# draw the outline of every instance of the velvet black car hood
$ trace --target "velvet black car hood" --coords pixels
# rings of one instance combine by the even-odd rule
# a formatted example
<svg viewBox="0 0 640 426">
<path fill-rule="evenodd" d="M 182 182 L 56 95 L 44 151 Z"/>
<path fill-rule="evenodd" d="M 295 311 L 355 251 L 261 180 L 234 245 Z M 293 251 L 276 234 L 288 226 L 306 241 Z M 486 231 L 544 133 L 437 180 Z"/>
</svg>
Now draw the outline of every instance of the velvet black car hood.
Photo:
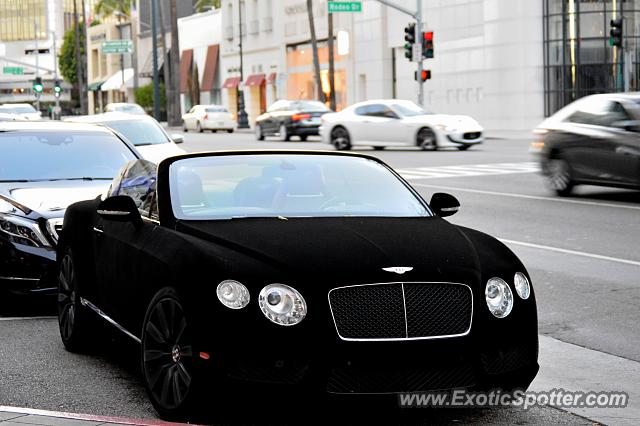
<svg viewBox="0 0 640 426">
<path fill-rule="evenodd" d="M 479 279 L 479 264 L 475 249 L 459 228 L 437 217 L 407 218 L 371 217 L 355 218 L 250 218 L 209 221 L 181 221 L 176 224 L 178 230 L 210 242 L 261 260 L 288 275 L 306 276 L 312 279 L 319 277 L 335 277 L 336 282 L 326 283 L 331 287 L 341 284 L 404 281 L 456 281 L 469 284 Z M 401 275 L 381 269 L 395 266 L 414 268 Z"/>
</svg>

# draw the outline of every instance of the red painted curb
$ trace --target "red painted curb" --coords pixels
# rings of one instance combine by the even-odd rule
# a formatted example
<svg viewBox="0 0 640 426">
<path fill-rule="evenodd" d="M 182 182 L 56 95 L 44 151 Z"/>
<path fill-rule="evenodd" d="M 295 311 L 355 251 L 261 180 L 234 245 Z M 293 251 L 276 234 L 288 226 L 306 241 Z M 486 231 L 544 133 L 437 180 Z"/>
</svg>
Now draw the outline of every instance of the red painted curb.
<svg viewBox="0 0 640 426">
<path fill-rule="evenodd" d="M 166 422 L 161 420 L 147 419 L 136 419 L 108 416 L 103 416 L 87 414 L 82 414 L 35 409 L 27 408 L 4 406 L 0 406 L 0 412 L 6 412 L 20 414 L 33 415 L 60 418 L 101 422 L 105 422 L 125 425 L 146 426 L 174 426 L 185 425 L 185 423 L 180 423 Z"/>
</svg>

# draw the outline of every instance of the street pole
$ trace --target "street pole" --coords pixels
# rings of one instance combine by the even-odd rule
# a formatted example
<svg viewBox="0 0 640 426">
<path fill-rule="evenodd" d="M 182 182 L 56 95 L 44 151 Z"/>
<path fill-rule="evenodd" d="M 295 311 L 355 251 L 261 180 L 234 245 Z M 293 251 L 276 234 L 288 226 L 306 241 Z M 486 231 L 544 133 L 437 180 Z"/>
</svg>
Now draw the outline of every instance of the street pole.
<svg viewBox="0 0 640 426">
<path fill-rule="evenodd" d="M 52 32 L 53 41 L 53 45 L 54 67 L 54 85 L 56 84 L 58 80 L 57 59 L 57 55 L 56 36 L 55 32 Z M 55 98 L 55 108 L 54 119 L 58 119 L 57 115 L 60 107 L 59 101 L 59 97 L 54 94 Z"/>
<path fill-rule="evenodd" d="M 36 71 L 36 80 L 38 79 L 39 75 L 39 50 L 38 37 L 38 25 L 37 21 L 34 21 L 35 39 L 35 52 L 36 56 L 35 61 L 36 67 L 35 65 Z M 40 110 L 40 93 L 36 93 L 36 108 L 39 112 Z"/>
<path fill-rule="evenodd" d="M 153 68 L 153 104 L 154 118 L 159 121 L 160 119 L 160 98 L 158 74 L 158 66 L 157 43 L 157 29 L 156 6 L 156 0 L 151 0 L 152 28 L 152 46 Z"/>
<path fill-rule="evenodd" d="M 81 87 L 81 91 L 83 102 L 83 114 L 88 114 L 88 102 L 87 87 L 84 83 L 88 83 L 87 62 L 86 58 L 87 52 L 86 50 L 87 46 L 87 24 L 86 13 L 85 0 L 81 0 L 82 12 L 82 37 L 83 47 L 85 50 L 85 55 L 81 55 L 81 59 L 83 82 L 84 82 Z"/>
<path fill-rule="evenodd" d="M 81 114 L 85 114 L 84 80 L 82 66 L 82 57 L 80 49 L 80 37 L 79 18 L 78 16 L 76 0 L 73 0 L 74 29 L 75 41 L 76 71 L 78 90 L 78 94 L 80 102 L 80 106 Z"/>
<path fill-rule="evenodd" d="M 423 64 L 422 54 L 424 45 L 424 38 L 422 34 L 423 31 L 422 26 L 422 0 L 416 0 L 416 5 L 417 9 L 416 16 L 416 41 L 420 40 L 419 41 L 420 49 L 420 55 L 417 64 L 417 78 L 419 87 L 418 98 L 418 103 L 420 106 L 424 106 L 424 82 L 422 78 Z"/>
<path fill-rule="evenodd" d="M 120 53 L 120 64 L 122 87 L 124 89 L 124 93 L 123 98 L 126 103 L 126 90 L 125 86 L 124 65 L 124 53 Z M 122 18 L 122 14 L 118 12 L 117 14 L 118 18 L 118 25 L 120 40 L 123 40 Z"/>
<path fill-rule="evenodd" d="M 330 102 L 330 109 L 334 111 L 336 110 L 335 80 L 334 46 L 333 16 L 333 13 L 328 13 L 328 45 L 329 67 Z"/>
<path fill-rule="evenodd" d="M 243 89 L 241 91 L 238 84 L 237 90 L 238 104 L 238 111 L 237 120 L 239 129 L 245 129 L 250 127 L 248 121 L 248 116 L 245 110 L 245 105 Z M 240 66 L 240 83 L 244 82 L 243 71 L 243 53 L 242 30 L 242 0 L 238 0 L 239 24 L 239 44 Z"/>
</svg>

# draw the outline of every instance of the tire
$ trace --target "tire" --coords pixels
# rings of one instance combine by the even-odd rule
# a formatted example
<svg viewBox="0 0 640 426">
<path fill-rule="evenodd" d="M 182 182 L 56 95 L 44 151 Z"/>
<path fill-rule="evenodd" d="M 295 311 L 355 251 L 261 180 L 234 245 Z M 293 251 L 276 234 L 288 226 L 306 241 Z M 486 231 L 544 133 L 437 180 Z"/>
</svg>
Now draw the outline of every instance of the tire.
<svg viewBox="0 0 640 426">
<path fill-rule="evenodd" d="M 308 136 L 306 135 L 299 135 L 300 140 L 303 142 L 307 141 Z"/>
<path fill-rule="evenodd" d="M 255 136 L 256 140 L 261 141 L 262 141 L 266 138 L 265 137 L 263 133 L 261 125 L 257 124 L 256 123 L 255 132 Z"/>
<path fill-rule="evenodd" d="M 202 127 L 200 122 L 198 120 L 196 127 L 196 131 L 200 133 L 203 133 L 204 129 Z"/>
<path fill-rule="evenodd" d="M 231 133 L 230 134 L 234 132 L 234 129 L 229 129 L 228 128 L 227 133 Z"/>
<path fill-rule="evenodd" d="M 550 188 L 555 191 L 558 196 L 569 196 L 571 193 L 575 184 L 573 180 L 571 166 L 565 159 L 560 156 L 548 159 L 548 165 L 547 167 L 548 171 L 547 182 Z"/>
<path fill-rule="evenodd" d="M 81 302 L 81 298 L 78 290 L 82 274 L 75 256 L 71 248 L 67 247 L 59 265 L 57 306 L 58 310 L 58 321 L 61 338 L 66 349 L 71 352 L 84 352 L 91 348 L 94 340 L 97 319 Z"/>
<path fill-rule="evenodd" d="M 457 149 L 460 151 L 465 151 L 469 149 L 470 147 L 470 145 L 462 145 L 457 147 Z"/>
<path fill-rule="evenodd" d="M 168 287 L 160 290 L 152 299 L 147 310 L 143 323 L 141 345 L 141 365 L 144 386 L 154 407 L 163 419 L 172 420 L 183 420 L 199 410 L 202 397 L 199 378 L 196 374 L 198 361 L 196 355 L 186 313 L 176 291 Z"/>
<path fill-rule="evenodd" d="M 284 141 L 283 142 L 291 140 L 290 139 L 290 135 L 289 135 L 285 124 L 284 123 L 280 125 L 279 131 L 279 135 L 280 141 Z"/>
<path fill-rule="evenodd" d="M 188 128 L 185 121 L 182 121 L 182 128 L 185 133 L 189 132 L 188 131 Z"/>
<path fill-rule="evenodd" d="M 425 151 L 433 151 L 437 150 L 437 146 L 436 137 L 435 133 L 429 128 L 424 127 L 420 129 L 417 134 L 416 141 L 418 147 Z"/>
<path fill-rule="evenodd" d="M 350 150 L 352 147 L 348 131 L 342 126 L 336 126 L 331 132 L 330 140 L 335 149 L 340 151 L 345 150 Z"/>
<path fill-rule="evenodd" d="M 377 151 L 381 151 L 385 149 L 385 147 L 383 146 L 373 146 L 373 149 Z"/>
</svg>

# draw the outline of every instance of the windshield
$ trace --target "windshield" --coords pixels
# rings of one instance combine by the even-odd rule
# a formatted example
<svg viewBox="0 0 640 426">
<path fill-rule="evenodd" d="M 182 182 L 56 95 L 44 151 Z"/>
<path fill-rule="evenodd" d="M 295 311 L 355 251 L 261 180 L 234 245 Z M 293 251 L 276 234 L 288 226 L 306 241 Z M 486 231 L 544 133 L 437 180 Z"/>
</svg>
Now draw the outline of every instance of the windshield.
<svg viewBox="0 0 640 426">
<path fill-rule="evenodd" d="M 27 113 L 32 113 L 37 112 L 36 109 L 30 106 L 2 106 L 1 108 L 0 106 L 0 111 L 5 112 L 18 114 Z"/>
<path fill-rule="evenodd" d="M 362 158 L 325 155 L 290 155 L 270 154 L 202 157 L 176 161 L 170 167 L 170 182 L 171 200 L 175 217 L 179 219 L 205 220 L 255 217 L 327 217 L 360 216 L 414 217 L 431 215 L 424 203 L 414 195 L 408 187 L 384 166 L 373 160 Z"/>
<path fill-rule="evenodd" d="M 405 103 L 395 103 L 391 105 L 394 110 L 401 115 L 407 117 L 431 114 L 426 111 L 416 104 L 409 102 Z"/>
<path fill-rule="evenodd" d="M 118 138 L 107 133 L 83 132 L 67 132 L 9 131 L 0 133 L 0 181 L 27 181 L 67 179 L 112 179 L 124 163 L 136 158 L 132 151 Z"/>
<path fill-rule="evenodd" d="M 150 145 L 167 143 L 171 142 L 164 132 L 156 122 L 150 119 L 141 120 L 140 118 L 135 120 L 121 120 L 107 121 L 100 123 L 115 130 L 129 140 L 133 145 L 138 146 Z"/>
<path fill-rule="evenodd" d="M 138 105 L 134 104 L 124 104 L 122 105 L 116 105 L 114 109 L 117 111 L 130 113 L 134 113 L 145 114 L 145 112 L 143 108 Z"/>
<path fill-rule="evenodd" d="M 290 104 L 290 110 L 296 110 L 308 112 L 313 112 L 330 111 L 323 103 L 315 101 L 295 101 Z"/>
<path fill-rule="evenodd" d="M 218 112 L 222 112 L 226 113 L 228 112 L 227 108 L 219 106 L 215 106 L 217 107 L 208 107 L 204 110 L 207 112 L 215 113 Z"/>
</svg>

